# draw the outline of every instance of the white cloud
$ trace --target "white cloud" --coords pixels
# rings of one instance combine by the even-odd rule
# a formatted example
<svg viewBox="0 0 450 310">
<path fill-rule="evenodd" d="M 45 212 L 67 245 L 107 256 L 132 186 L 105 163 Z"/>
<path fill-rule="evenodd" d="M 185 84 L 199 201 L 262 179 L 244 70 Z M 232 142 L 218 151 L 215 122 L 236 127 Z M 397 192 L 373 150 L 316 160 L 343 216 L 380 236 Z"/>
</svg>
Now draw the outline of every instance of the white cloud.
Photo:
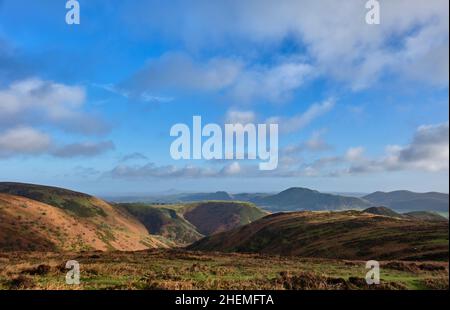
<svg viewBox="0 0 450 310">
<path fill-rule="evenodd" d="M 341 163 L 348 163 L 349 167 L 333 172 L 337 175 L 342 174 L 352 174 L 389 171 L 417 170 L 433 172 L 444 171 L 449 171 L 449 123 L 421 126 L 416 131 L 410 144 L 404 146 L 396 145 L 390 145 L 386 147 L 385 155 L 377 159 L 366 158 L 363 154 L 364 149 L 360 147 L 356 148 L 350 148 L 345 156 L 338 161 Z"/>
<path fill-rule="evenodd" d="M 85 134 L 96 134 L 103 133 L 107 130 L 107 126 L 100 119 L 81 111 L 87 97 L 83 88 L 78 86 L 70 86 L 63 84 L 46 81 L 36 78 L 32 78 L 14 82 L 4 89 L 0 90 L 0 128 L 20 125 L 28 126 L 39 125 L 51 125 L 67 131 L 75 132 Z"/>
<path fill-rule="evenodd" d="M 138 152 L 134 152 L 134 153 L 127 154 L 122 157 L 119 161 L 122 162 L 135 161 L 144 160 L 148 160 L 147 156 L 146 156 L 143 154 Z"/>
<path fill-rule="evenodd" d="M 314 120 L 319 117 L 328 112 L 334 107 L 335 103 L 334 99 L 327 99 L 325 101 L 311 105 L 305 112 L 291 117 L 272 117 L 266 120 L 266 123 L 274 123 L 279 124 L 280 132 L 285 133 L 290 133 L 295 132 L 303 128 L 308 125 Z"/>
<path fill-rule="evenodd" d="M 257 101 L 276 103 L 287 101 L 291 98 L 292 92 L 302 86 L 308 77 L 312 76 L 313 72 L 312 66 L 295 60 L 289 60 L 270 66 L 253 66 L 232 58 L 214 58 L 201 63 L 196 61 L 184 53 L 167 53 L 159 58 L 150 60 L 148 64 L 128 81 L 116 87 L 109 86 L 108 89 L 133 97 L 145 98 L 145 94 L 162 93 L 184 91 L 223 92 L 237 104 L 250 103 Z M 152 95 L 151 99 L 160 97 Z"/>
<path fill-rule="evenodd" d="M 36 79 L 27 79 L 12 83 L 8 88 L 0 91 L 0 116 L 4 119 L 20 117 L 20 115 L 32 109 L 43 112 L 44 116 L 51 120 L 56 120 L 65 119 L 73 114 L 73 109 L 79 107 L 85 101 L 85 94 L 82 88 L 69 86 L 41 80 Z"/>
<path fill-rule="evenodd" d="M 145 33 L 164 33 L 184 41 L 186 45 L 195 51 L 203 47 L 226 48 L 233 42 L 242 50 L 247 50 L 249 54 L 255 53 L 255 42 L 264 48 L 271 44 L 276 45 L 289 37 L 305 48 L 305 53 L 317 71 L 324 75 L 346 83 L 355 90 L 369 87 L 385 74 L 394 72 L 402 78 L 419 80 L 436 85 L 448 85 L 449 19 L 449 0 L 398 0 L 381 2 L 381 25 L 367 25 L 365 21 L 365 0 L 338 1 L 332 0 L 278 0 L 228 0 L 211 2 L 199 1 L 187 3 L 180 1 L 166 5 L 152 5 L 147 9 L 143 9 L 143 4 L 131 4 L 123 13 L 135 17 L 128 21 Z"/>
<path fill-rule="evenodd" d="M 423 126 L 419 127 L 410 145 L 393 152 L 393 153 L 398 155 L 398 164 L 431 171 L 449 170 L 449 123 L 444 124 L 432 125 Z"/>
<path fill-rule="evenodd" d="M 352 147 L 347 150 L 345 157 L 350 162 L 359 160 L 363 158 L 363 156 L 365 149 L 362 147 Z"/>
<path fill-rule="evenodd" d="M 243 124 L 254 123 L 256 120 L 256 116 L 255 112 L 251 111 L 243 111 L 232 109 L 227 111 L 225 118 L 225 122 L 227 123 L 234 124 Z"/>
<path fill-rule="evenodd" d="M 148 64 L 141 70 L 134 75 L 131 80 L 123 84 L 122 87 L 132 92 L 141 93 L 155 91 L 163 92 L 169 90 L 187 90 L 216 91 L 225 88 L 233 83 L 241 69 L 241 65 L 238 61 L 222 58 L 218 58 L 212 59 L 205 63 L 198 63 L 184 53 L 167 53 L 158 58 L 150 60 Z"/>
<path fill-rule="evenodd" d="M 51 152 L 53 156 L 65 158 L 82 157 L 90 157 L 102 154 L 115 148 L 114 144 L 110 141 L 102 141 L 100 142 L 86 142 L 69 144 L 59 147 L 55 149 Z"/>
<path fill-rule="evenodd" d="M 303 63 L 287 62 L 270 67 L 266 67 L 248 68 L 238 76 L 230 91 L 231 96 L 239 103 L 247 103 L 255 101 L 278 103 L 288 101 L 292 96 L 293 92 L 304 84 L 307 79 L 312 76 L 313 72 L 312 66 Z"/>
<path fill-rule="evenodd" d="M 26 127 L 18 127 L 16 128 L 10 129 L 2 133 L 0 131 L 0 157 L 8 157 L 19 154 L 25 154 L 29 155 L 34 154 L 39 154 L 47 151 L 51 144 L 51 140 L 49 136 L 32 128 Z"/>
<path fill-rule="evenodd" d="M 91 143 L 81 142 L 60 146 L 55 143 L 51 136 L 57 131 L 86 135 L 105 133 L 107 127 L 103 121 L 82 111 L 86 100 L 85 90 L 81 87 L 62 84 L 35 78 L 30 78 L 13 82 L 4 88 L 0 90 L 0 157 L 8 157 L 19 155 L 26 155 L 49 154 L 60 157 L 85 156 L 92 156 L 102 153 L 102 149 L 111 149 L 111 142 L 105 142 Z"/>
<path fill-rule="evenodd" d="M 221 171 L 222 174 L 229 176 L 236 175 L 240 173 L 241 171 L 241 167 L 239 163 L 235 161 L 230 164 L 225 166 Z"/>
</svg>

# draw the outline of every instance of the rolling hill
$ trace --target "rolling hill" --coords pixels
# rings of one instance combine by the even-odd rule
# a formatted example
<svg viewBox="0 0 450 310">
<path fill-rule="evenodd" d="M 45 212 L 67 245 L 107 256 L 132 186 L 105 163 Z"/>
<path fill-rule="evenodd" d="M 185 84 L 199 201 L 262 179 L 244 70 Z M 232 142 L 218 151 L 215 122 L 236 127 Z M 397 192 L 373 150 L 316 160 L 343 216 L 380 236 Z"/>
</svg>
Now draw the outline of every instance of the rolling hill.
<svg viewBox="0 0 450 310">
<path fill-rule="evenodd" d="M 369 260 L 369 259 L 382 260 L 396 259 L 401 260 L 448 260 L 448 222 L 434 222 L 376 215 L 360 211 L 320 212 L 303 211 L 301 212 L 279 213 L 267 216 L 248 225 L 226 232 L 207 237 L 187 247 L 192 250 L 232 252 L 243 252 L 321 258 Z"/>
<path fill-rule="evenodd" d="M 295 187 L 297 188 L 290 188 L 277 194 L 254 199 L 253 202 L 260 206 L 272 211 L 292 211 L 309 210 L 313 211 L 318 210 L 333 210 L 356 209 L 363 209 L 373 206 L 369 201 L 355 197 L 350 197 L 338 195 L 323 193 L 313 190 L 305 188 Z"/>
<path fill-rule="evenodd" d="M 422 193 L 418 193 L 402 190 L 404 191 L 382 192 L 379 191 L 362 197 L 366 200 L 378 205 L 382 205 L 399 212 L 422 211 L 431 211 L 449 213 L 449 195 L 447 194 L 434 192 Z"/>
<path fill-rule="evenodd" d="M 268 213 L 257 208 L 253 204 L 245 202 L 217 201 L 209 201 L 195 203 L 166 205 L 136 204 L 118 204 L 141 221 L 150 233 L 164 236 L 166 238 L 173 241 L 178 245 L 186 245 L 198 240 L 205 236 L 235 228 L 252 222 L 268 214 Z"/>
<path fill-rule="evenodd" d="M 0 249 L 5 250 L 35 250 L 58 251 L 103 250 L 122 250 L 129 251 L 168 246 L 168 242 L 163 237 L 149 235 L 146 228 L 141 223 L 128 213 L 114 207 L 102 200 L 85 194 L 64 189 L 30 184 L 12 183 L 0 183 Z"/>
<path fill-rule="evenodd" d="M 380 215 L 399 218 L 403 217 L 403 215 L 392 210 L 388 208 L 384 207 L 371 207 L 364 210 L 362 212 L 369 213 L 376 215 Z"/>
</svg>

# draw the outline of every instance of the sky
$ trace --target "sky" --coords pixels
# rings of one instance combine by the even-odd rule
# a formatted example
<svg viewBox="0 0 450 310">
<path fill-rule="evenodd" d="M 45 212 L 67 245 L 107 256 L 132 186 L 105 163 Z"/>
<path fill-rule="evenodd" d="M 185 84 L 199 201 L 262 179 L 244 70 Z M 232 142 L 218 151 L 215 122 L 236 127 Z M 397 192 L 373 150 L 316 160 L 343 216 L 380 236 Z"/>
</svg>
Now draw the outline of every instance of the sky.
<svg viewBox="0 0 450 310">
<path fill-rule="evenodd" d="M 231 192 L 274 192 L 295 186 L 335 192 L 368 192 L 404 189 L 422 192 L 431 191 L 448 192 L 449 184 L 449 2 L 445 0 L 400 0 L 380 1 L 380 24 L 366 24 L 366 1 L 261 0 L 159 1 L 80 0 L 80 25 L 67 25 L 65 1 L 0 0 L 0 180 L 55 185 L 98 195 L 150 194 L 175 190 L 197 192 L 224 190 Z M 191 125 L 194 114 L 201 116 L 204 123 L 259 123 L 277 122 L 279 126 L 279 162 L 276 170 L 260 171 L 252 160 L 174 160 L 170 155 L 170 128 L 179 122 Z"/>
</svg>

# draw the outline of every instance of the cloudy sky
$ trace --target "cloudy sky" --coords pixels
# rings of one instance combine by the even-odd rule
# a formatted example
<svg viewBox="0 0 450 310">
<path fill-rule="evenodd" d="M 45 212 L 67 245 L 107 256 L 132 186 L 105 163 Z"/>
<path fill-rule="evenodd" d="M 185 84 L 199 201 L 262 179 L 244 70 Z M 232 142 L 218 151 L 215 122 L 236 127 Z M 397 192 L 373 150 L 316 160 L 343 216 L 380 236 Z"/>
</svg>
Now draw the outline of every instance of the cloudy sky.
<svg viewBox="0 0 450 310">
<path fill-rule="evenodd" d="M 404 189 L 419 191 L 448 191 L 449 163 L 449 80 L 449 20 L 447 0 L 381 0 L 381 25 L 365 24 L 365 1 L 291 0 L 155 1 L 81 0 L 81 24 L 69 26 L 65 22 L 65 1 L 0 0 L 0 181 L 29 182 L 67 187 L 95 194 L 111 195 L 159 192 L 174 189 L 185 191 L 277 191 L 292 186 L 303 186 L 325 191 L 356 192 Z M 192 115 L 201 115 L 204 123 L 247 122 L 261 123 L 277 121 L 280 127 L 280 155 L 278 169 L 271 171 L 259 171 L 254 161 L 215 160 L 175 161 L 170 157 L 170 127 L 177 123 L 192 123 Z"/>
</svg>

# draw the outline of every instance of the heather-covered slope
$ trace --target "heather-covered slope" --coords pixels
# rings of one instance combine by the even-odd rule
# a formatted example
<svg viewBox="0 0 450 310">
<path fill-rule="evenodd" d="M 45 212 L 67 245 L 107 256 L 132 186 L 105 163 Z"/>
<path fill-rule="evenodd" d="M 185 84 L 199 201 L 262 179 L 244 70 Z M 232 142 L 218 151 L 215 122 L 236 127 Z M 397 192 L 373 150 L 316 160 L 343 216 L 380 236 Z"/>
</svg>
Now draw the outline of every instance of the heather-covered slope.
<svg viewBox="0 0 450 310">
<path fill-rule="evenodd" d="M 207 237 L 193 244 L 189 249 L 208 251 L 245 252 L 323 258 L 377 260 L 395 259 L 406 260 L 448 260 L 448 223 L 442 222 L 433 222 L 375 215 L 368 213 L 357 211 L 325 212 L 305 212 L 280 213 L 267 216 L 248 225 L 223 233 Z"/>
<path fill-rule="evenodd" d="M 146 229 L 141 223 L 128 213 L 112 206 L 104 201 L 88 195 L 63 189 L 36 185 L 13 183 L 0 183 L 0 249 L 5 250 L 85 250 L 89 249 L 104 250 L 139 250 L 157 247 L 167 247 L 167 242 L 163 237 L 149 235 Z"/>
</svg>

